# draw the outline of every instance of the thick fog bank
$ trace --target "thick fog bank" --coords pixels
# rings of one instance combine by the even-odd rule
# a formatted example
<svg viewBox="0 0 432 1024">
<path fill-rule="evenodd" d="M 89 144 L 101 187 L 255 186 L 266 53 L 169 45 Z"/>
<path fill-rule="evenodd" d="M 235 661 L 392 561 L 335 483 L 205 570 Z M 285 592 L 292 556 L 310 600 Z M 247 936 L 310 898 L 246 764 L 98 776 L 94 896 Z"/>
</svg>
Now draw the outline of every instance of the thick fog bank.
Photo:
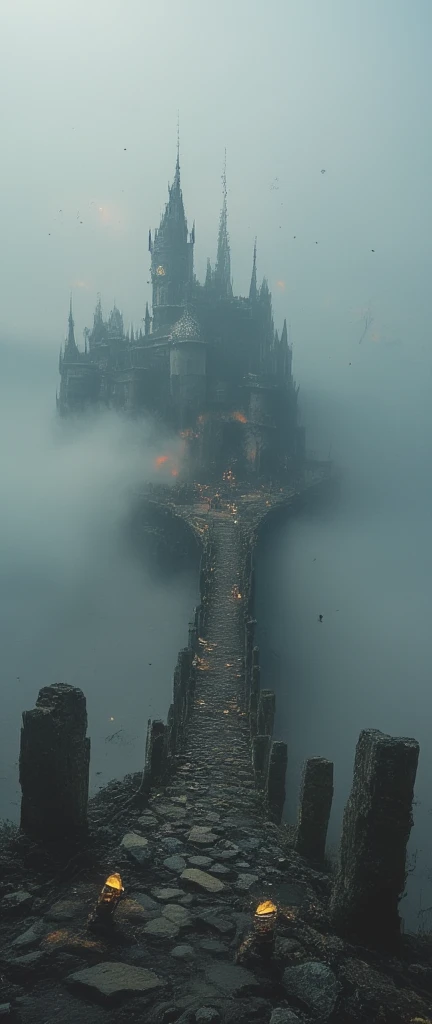
<svg viewBox="0 0 432 1024">
<path fill-rule="evenodd" d="M 327 454 L 331 442 L 335 460 L 346 468 L 339 505 L 286 521 L 261 547 L 258 563 L 258 624 L 265 685 L 277 689 L 277 735 L 290 745 L 286 817 L 295 821 L 302 763 L 308 756 L 321 755 L 335 761 L 335 792 L 328 842 L 334 852 L 339 842 L 343 809 L 350 790 L 355 746 L 361 729 L 373 727 L 394 735 L 413 736 L 421 743 L 409 866 L 417 866 L 409 877 L 407 897 L 402 904 L 407 929 L 432 923 L 430 915 L 419 915 L 419 911 L 432 905 L 431 865 L 432 861 L 432 756 L 429 727 L 432 713 L 430 610 L 431 606 L 432 550 L 431 540 L 432 494 L 428 452 L 432 435 L 430 400 L 431 366 L 408 365 L 402 353 L 370 353 L 370 374 L 359 374 L 349 387 L 308 391 L 302 400 L 311 445 Z"/>
<path fill-rule="evenodd" d="M 19 812 L 18 761 L 21 712 L 33 706 L 40 687 L 60 680 L 81 687 L 86 695 L 92 745 L 91 768 L 91 791 L 108 780 L 142 768 L 148 716 L 165 717 L 171 698 L 173 673 L 178 651 L 187 640 L 187 630 L 198 591 L 197 574 L 172 571 L 156 578 L 141 554 L 125 543 L 123 532 L 132 489 L 160 476 L 154 467 L 157 439 L 150 423 L 128 423 L 108 414 L 71 425 L 58 422 L 54 414 L 56 378 L 53 361 L 25 349 L 2 346 L 2 357 L 6 372 L 0 386 L 0 458 L 2 469 L 2 501 L 0 505 L 0 627 L 2 715 L 0 726 L 0 816 L 16 820 Z"/>
</svg>

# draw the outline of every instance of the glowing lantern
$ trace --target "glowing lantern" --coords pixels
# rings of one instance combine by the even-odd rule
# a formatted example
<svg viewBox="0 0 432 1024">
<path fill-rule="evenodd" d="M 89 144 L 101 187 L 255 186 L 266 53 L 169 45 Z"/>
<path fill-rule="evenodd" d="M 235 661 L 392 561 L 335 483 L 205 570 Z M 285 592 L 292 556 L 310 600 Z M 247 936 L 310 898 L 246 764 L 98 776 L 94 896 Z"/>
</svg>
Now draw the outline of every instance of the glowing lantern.
<svg viewBox="0 0 432 1024">
<path fill-rule="evenodd" d="M 102 930 L 107 927 L 112 927 L 114 923 L 114 914 L 117 906 L 124 892 L 121 878 L 118 873 L 114 873 L 107 878 L 99 896 L 96 906 L 89 918 L 88 923 L 88 927 L 94 930 Z"/>
<path fill-rule="evenodd" d="M 260 903 L 256 909 L 254 917 L 254 936 L 257 944 L 266 948 L 269 952 L 273 950 L 275 937 L 275 929 L 277 918 L 277 906 L 272 900 L 267 900 Z"/>
</svg>

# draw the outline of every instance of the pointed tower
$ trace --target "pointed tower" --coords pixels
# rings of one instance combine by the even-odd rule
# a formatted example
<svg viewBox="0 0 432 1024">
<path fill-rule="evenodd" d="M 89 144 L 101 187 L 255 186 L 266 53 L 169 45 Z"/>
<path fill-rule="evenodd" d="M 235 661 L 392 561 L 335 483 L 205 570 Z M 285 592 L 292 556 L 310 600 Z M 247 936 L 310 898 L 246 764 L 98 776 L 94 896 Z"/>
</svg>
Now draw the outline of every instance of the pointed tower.
<svg viewBox="0 0 432 1024">
<path fill-rule="evenodd" d="M 150 333 L 151 318 L 150 316 L 148 302 L 146 302 L 146 306 L 144 322 L 145 328 L 145 336 L 147 337 Z"/>
<path fill-rule="evenodd" d="M 206 274 L 205 283 L 205 287 L 210 288 L 212 284 L 213 280 L 213 274 L 210 260 L 208 257 L 207 262 Z"/>
<path fill-rule="evenodd" d="M 214 273 L 214 281 L 219 297 L 232 298 L 231 265 L 229 241 L 227 226 L 227 196 L 226 173 L 226 152 L 225 157 L 222 179 L 223 189 L 223 201 L 220 219 L 216 263 Z"/>
<path fill-rule="evenodd" d="M 74 328 L 74 323 L 72 309 L 72 295 L 70 298 L 70 307 L 68 321 L 68 336 L 65 345 L 63 360 L 67 362 L 76 362 L 79 358 L 79 351 L 75 341 Z"/>
<path fill-rule="evenodd" d="M 290 380 L 292 372 L 292 349 L 289 342 L 286 319 L 285 318 L 280 341 L 280 373 L 285 379 Z"/>
<path fill-rule="evenodd" d="M 193 276 L 193 258 L 194 230 L 189 237 L 183 202 L 180 179 L 179 141 L 177 147 L 177 156 L 173 183 L 169 188 L 168 201 L 161 219 L 159 229 L 155 231 L 153 240 L 149 235 L 149 247 L 151 254 L 152 299 L 153 311 L 153 332 L 168 333 L 171 326 L 180 318 L 189 294 Z"/>
<path fill-rule="evenodd" d="M 257 241 L 255 237 L 255 240 L 253 254 L 253 263 L 250 286 L 249 293 L 249 299 L 252 303 L 256 302 L 258 297 L 257 282 L 257 270 L 256 266 L 257 246 Z"/>
</svg>

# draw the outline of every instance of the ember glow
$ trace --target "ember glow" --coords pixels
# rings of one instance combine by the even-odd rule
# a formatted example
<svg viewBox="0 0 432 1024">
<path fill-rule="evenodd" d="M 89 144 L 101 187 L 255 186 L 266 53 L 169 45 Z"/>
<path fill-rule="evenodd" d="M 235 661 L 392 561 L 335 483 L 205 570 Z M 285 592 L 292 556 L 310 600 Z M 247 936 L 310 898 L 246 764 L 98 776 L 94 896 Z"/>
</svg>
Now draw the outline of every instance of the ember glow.
<svg viewBox="0 0 432 1024">
<path fill-rule="evenodd" d="M 270 899 L 259 904 L 255 912 L 258 916 L 272 914 L 277 911 L 277 906 Z"/>
<path fill-rule="evenodd" d="M 158 468 L 169 461 L 169 456 L 167 455 L 162 455 L 155 458 L 155 466 Z"/>
<path fill-rule="evenodd" d="M 232 413 L 231 418 L 236 421 L 242 423 L 248 423 L 247 418 L 243 413 L 239 411 L 236 411 Z"/>
</svg>

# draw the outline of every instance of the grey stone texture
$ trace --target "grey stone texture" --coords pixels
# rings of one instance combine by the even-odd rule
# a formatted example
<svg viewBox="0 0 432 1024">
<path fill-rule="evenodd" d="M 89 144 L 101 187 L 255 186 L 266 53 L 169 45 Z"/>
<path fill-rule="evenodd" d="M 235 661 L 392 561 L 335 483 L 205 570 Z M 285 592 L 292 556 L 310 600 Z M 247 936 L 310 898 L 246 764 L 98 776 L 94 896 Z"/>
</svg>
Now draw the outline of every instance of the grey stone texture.
<svg viewBox="0 0 432 1024">
<path fill-rule="evenodd" d="M 59 683 L 40 689 L 34 710 L 23 712 L 19 765 L 19 776 L 22 793 L 21 806 L 21 828 L 29 836 L 40 841 L 62 841 L 86 831 L 89 777 L 90 741 L 86 736 L 87 728 L 86 700 L 80 689 Z"/>
<path fill-rule="evenodd" d="M 276 825 L 281 823 L 286 794 L 285 785 L 288 757 L 287 744 L 280 741 L 273 741 L 270 751 L 266 791 L 266 803 L 269 817 Z"/>
<path fill-rule="evenodd" d="M 301 855 L 318 862 L 324 859 L 327 833 L 333 795 L 333 763 L 322 757 L 313 757 L 306 761 L 303 770 L 295 845 L 296 849 Z"/>
<path fill-rule="evenodd" d="M 333 925 L 340 934 L 351 933 L 370 941 L 392 946 L 398 943 L 400 935 L 400 921 L 398 906 L 406 882 L 406 849 L 413 822 L 412 813 L 413 795 L 420 745 L 412 738 L 394 738 L 376 730 L 362 730 L 356 748 L 352 789 L 344 812 L 339 867 L 330 901 L 330 914 Z"/>
</svg>

